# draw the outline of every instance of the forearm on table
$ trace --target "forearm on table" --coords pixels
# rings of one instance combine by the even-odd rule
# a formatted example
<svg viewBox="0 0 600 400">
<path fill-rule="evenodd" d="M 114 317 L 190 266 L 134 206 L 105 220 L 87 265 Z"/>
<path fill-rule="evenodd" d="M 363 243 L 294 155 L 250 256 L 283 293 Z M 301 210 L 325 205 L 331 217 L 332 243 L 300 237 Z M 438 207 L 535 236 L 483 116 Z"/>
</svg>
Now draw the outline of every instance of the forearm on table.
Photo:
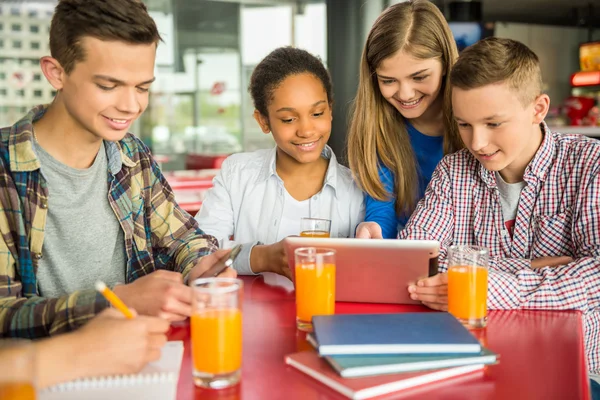
<svg viewBox="0 0 600 400">
<path fill-rule="evenodd" d="M 515 309 L 520 308 L 566 310 L 579 310 L 584 312 L 597 307 L 600 299 L 591 294 L 597 292 L 596 286 L 600 279 L 600 260 L 596 257 L 585 257 L 563 266 L 534 269 L 529 268 L 530 260 L 522 259 L 505 259 L 496 265 L 490 263 L 491 268 L 488 281 L 488 304 L 490 309 Z M 513 267 L 513 272 L 509 272 L 509 267 Z"/>
</svg>

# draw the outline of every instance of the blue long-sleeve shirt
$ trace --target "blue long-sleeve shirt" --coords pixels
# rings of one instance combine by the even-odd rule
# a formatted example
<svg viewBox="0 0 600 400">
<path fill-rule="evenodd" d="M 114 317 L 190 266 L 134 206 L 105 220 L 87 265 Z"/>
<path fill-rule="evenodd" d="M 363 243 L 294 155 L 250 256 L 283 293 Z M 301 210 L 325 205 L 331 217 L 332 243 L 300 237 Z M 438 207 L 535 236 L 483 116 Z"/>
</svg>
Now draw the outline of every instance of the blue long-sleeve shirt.
<svg viewBox="0 0 600 400">
<path fill-rule="evenodd" d="M 399 230 L 403 228 L 410 216 L 409 214 L 397 215 L 395 209 L 395 205 L 396 195 L 394 187 L 394 175 L 392 171 L 384 165 L 380 164 L 379 169 L 379 176 L 387 192 L 391 194 L 390 200 L 382 201 L 373 198 L 367 194 L 365 196 L 365 202 L 366 210 L 365 221 L 377 222 L 381 227 L 384 238 L 396 238 Z M 443 155 L 443 136 L 428 136 L 423 134 L 407 122 L 406 125 L 411 144 L 416 157 L 419 182 L 419 199 L 423 197 L 425 191 L 431 179 L 432 174 Z"/>
</svg>

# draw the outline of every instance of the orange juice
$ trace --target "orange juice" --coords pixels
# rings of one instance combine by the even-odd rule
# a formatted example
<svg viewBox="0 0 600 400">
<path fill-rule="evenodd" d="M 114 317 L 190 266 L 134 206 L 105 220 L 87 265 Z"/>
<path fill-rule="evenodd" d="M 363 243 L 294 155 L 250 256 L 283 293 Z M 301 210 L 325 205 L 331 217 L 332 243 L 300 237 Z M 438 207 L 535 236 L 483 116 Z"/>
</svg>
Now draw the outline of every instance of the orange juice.
<svg viewBox="0 0 600 400">
<path fill-rule="evenodd" d="M 301 238 L 302 237 L 306 237 L 321 238 L 329 238 L 330 236 L 330 232 L 324 231 L 304 231 L 300 233 Z"/>
<path fill-rule="evenodd" d="M 458 319 L 467 320 L 482 319 L 487 316 L 487 285 L 488 273 L 487 268 L 475 266 L 454 266 L 449 268 L 448 273 L 448 311 Z"/>
<path fill-rule="evenodd" d="M 210 309 L 196 313 L 191 316 L 192 359 L 195 371 L 213 374 L 225 374 L 235 372 L 241 367 L 242 347 L 242 318 L 241 311 L 237 309 Z"/>
<path fill-rule="evenodd" d="M 297 310 L 297 318 L 301 321 L 310 322 L 313 315 L 330 315 L 334 314 L 335 304 L 335 280 L 336 270 L 334 264 L 325 264 L 319 267 L 312 264 L 301 264 L 296 266 L 295 271 L 295 283 Z"/>
<path fill-rule="evenodd" d="M 31 383 L 23 382 L 7 382 L 5 383 L 0 383 L 0 400 L 36 400 L 36 392 L 34 387 Z"/>
</svg>

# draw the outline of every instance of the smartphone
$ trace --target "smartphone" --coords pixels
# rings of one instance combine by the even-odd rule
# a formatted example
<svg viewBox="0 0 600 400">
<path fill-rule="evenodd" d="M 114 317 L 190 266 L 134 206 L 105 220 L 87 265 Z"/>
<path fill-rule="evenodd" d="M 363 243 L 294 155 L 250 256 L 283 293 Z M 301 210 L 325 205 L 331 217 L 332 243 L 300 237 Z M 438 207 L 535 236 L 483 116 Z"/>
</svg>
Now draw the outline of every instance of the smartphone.
<svg viewBox="0 0 600 400">
<path fill-rule="evenodd" d="M 202 277 L 215 277 L 221 273 L 227 268 L 231 266 L 239 254 L 241 253 L 242 245 L 238 244 L 238 245 L 234 246 L 230 252 L 226 255 L 217 261 L 207 272 L 202 275 Z"/>
</svg>

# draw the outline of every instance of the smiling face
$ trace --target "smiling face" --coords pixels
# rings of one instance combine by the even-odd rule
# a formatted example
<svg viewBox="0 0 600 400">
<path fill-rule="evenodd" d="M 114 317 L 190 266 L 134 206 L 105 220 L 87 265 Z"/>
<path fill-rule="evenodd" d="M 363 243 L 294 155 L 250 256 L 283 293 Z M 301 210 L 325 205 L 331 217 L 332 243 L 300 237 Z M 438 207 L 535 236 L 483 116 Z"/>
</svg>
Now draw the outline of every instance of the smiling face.
<svg viewBox="0 0 600 400">
<path fill-rule="evenodd" d="M 442 97 L 440 93 L 442 86 L 442 78 L 444 74 L 442 63 L 437 59 L 417 59 L 401 50 L 392 56 L 382 61 L 376 70 L 379 89 L 383 97 L 399 111 L 405 119 L 415 119 L 425 116 L 441 113 L 442 107 Z"/>
<path fill-rule="evenodd" d="M 332 118 L 331 107 L 328 101 L 327 93 L 321 81 L 312 74 L 303 73 L 289 76 L 274 89 L 269 103 L 267 107 L 268 116 L 263 116 L 257 109 L 253 115 L 265 133 L 271 132 L 279 150 L 278 154 L 302 164 L 318 161 L 330 135 Z"/>
<path fill-rule="evenodd" d="M 70 74 L 62 73 L 61 79 L 54 79 L 50 81 L 56 89 L 60 91 L 58 97 L 63 103 L 71 119 L 84 131 L 104 140 L 117 141 L 123 138 L 131 125 L 142 113 L 148 105 L 148 89 L 154 78 L 154 66 L 156 51 L 156 44 L 132 44 L 116 41 L 104 41 L 91 37 L 85 37 L 80 41 L 85 55 L 85 60 L 76 63 Z"/>
<path fill-rule="evenodd" d="M 548 110 L 549 104 L 549 99 L 547 95 L 541 95 L 525 107 L 515 92 L 505 83 L 496 83 L 473 89 L 464 90 L 456 87 L 452 88 L 452 102 L 455 118 L 458 124 L 461 137 L 465 145 L 474 156 L 480 161 L 485 168 L 491 171 L 499 171 L 506 182 L 512 183 L 521 181 L 525 169 L 536 153 L 542 141 L 542 132 L 539 125 L 543 120 Z"/>
</svg>

